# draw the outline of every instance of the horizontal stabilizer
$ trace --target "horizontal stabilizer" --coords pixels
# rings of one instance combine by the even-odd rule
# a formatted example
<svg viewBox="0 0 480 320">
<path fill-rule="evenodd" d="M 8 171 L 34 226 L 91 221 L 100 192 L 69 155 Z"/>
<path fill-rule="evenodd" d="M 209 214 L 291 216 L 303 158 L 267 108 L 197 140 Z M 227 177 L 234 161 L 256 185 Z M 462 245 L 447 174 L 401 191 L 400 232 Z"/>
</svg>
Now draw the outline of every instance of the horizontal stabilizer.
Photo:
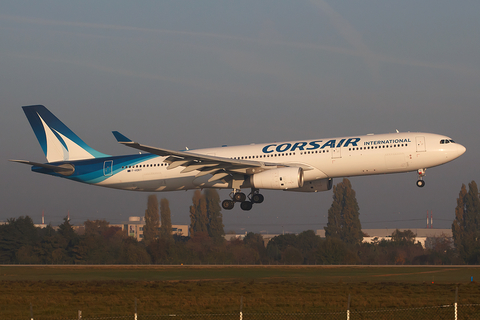
<svg viewBox="0 0 480 320">
<path fill-rule="evenodd" d="M 74 166 L 70 164 L 56 165 L 46 164 L 34 162 L 23 160 L 10 160 L 8 161 L 14 162 L 21 163 L 33 166 L 35 166 L 51 170 L 55 172 L 57 172 L 63 175 L 69 175 L 73 174 L 75 170 Z"/>
</svg>

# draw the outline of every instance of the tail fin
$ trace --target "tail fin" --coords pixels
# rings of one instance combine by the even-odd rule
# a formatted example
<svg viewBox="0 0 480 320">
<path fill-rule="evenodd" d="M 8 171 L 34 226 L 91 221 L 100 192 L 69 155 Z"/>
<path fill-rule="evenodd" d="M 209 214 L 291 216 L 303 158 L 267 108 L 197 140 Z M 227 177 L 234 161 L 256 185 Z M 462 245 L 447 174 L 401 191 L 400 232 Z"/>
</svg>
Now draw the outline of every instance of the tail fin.
<svg viewBox="0 0 480 320">
<path fill-rule="evenodd" d="M 88 159 L 104 157 L 109 156 L 95 150 L 89 146 L 74 133 L 46 108 L 41 105 L 35 105 L 31 106 L 26 106 L 22 107 L 39 142 L 43 150 L 48 162 Z"/>
</svg>

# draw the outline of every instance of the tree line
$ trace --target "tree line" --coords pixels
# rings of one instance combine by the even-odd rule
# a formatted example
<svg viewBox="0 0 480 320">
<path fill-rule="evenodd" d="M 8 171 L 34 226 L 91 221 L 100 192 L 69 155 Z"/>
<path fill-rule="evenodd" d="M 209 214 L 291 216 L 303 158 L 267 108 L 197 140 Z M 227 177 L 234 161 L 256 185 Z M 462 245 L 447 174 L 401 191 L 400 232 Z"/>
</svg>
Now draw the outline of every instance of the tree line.
<svg viewBox="0 0 480 320">
<path fill-rule="evenodd" d="M 411 230 L 393 232 L 391 240 L 374 239 L 373 243 L 364 243 L 359 216 L 359 208 L 352 185 L 347 178 L 333 187 L 333 201 L 328 213 L 328 222 L 325 228 L 325 238 L 318 237 L 312 229 L 298 234 L 288 234 L 275 236 L 266 244 L 262 234 L 247 233 L 243 239 L 235 238 L 230 241 L 225 241 L 219 195 L 215 189 L 195 190 L 190 208 L 190 225 L 188 237 L 172 235 L 171 215 L 168 200 L 164 198 L 159 201 L 155 195 L 149 195 L 145 212 L 144 238 L 141 242 L 127 235 L 127 231 L 111 225 L 105 220 L 86 221 L 84 234 L 77 234 L 67 217 L 56 231 L 50 224 L 44 229 L 35 227 L 29 216 L 9 219 L 6 224 L 0 226 L 0 264 L 330 264 L 480 264 L 480 200 L 477 185 L 473 180 L 467 187 L 463 184 L 459 195 L 452 228 L 453 242 L 447 237 L 430 238 L 428 248 L 415 241 L 415 235 Z"/>
</svg>

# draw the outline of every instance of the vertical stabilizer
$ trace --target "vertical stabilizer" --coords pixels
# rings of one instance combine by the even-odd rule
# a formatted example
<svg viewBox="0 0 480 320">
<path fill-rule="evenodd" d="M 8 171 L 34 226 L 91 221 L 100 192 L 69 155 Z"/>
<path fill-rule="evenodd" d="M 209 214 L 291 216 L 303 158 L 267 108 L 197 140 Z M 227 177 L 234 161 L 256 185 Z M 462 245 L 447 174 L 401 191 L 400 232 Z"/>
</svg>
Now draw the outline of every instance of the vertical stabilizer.
<svg viewBox="0 0 480 320">
<path fill-rule="evenodd" d="M 96 158 L 109 156 L 95 150 L 89 146 L 66 126 L 44 106 L 40 105 L 26 106 L 22 107 L 40 144 L 48 162 L 66 161 Z"/>
</svg>

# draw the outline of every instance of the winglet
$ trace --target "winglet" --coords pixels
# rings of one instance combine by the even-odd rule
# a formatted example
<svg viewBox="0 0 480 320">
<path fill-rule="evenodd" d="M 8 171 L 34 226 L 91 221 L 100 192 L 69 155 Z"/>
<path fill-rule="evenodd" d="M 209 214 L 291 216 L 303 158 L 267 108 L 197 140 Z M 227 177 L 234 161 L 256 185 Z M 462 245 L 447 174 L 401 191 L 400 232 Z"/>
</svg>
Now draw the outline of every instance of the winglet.
<svg viewBox="0 0 480 320">
<path fill-rule="evenodd" d="M 134 142 L 119 132 L 117 131 L 112 131 L 112 132 L 115 137 L 117 141 L 117 142 L 122 143 L 130 143 Z"/>
</svg>

